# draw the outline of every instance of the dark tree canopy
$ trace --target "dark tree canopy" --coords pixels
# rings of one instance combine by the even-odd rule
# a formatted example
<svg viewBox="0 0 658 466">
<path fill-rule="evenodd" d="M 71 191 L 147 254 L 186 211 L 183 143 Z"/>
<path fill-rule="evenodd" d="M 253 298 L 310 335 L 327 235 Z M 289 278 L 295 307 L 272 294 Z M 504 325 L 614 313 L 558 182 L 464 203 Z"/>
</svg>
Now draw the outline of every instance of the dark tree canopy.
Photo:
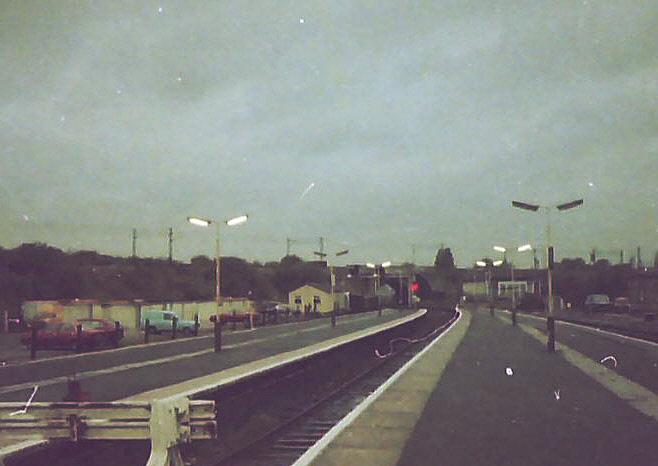
<svg viewBox="0 0 658 466">
<path fill-rule="evenodd" d="M 441 247 L 438 250 L 436 255 L 434 264 L 436 269 L 447 271 L 455 269 L 455 263 L 453 255 L 450 248 Z"/>
<path fill-rule="evenodd" d="M 213 300 L 215 293 L 215 259 L 197 255 L 187 264 L 162 258 L 128 258 L 103 255 L 93 251 L 65 252 L 57 248 L 39 243 L 25 244 L 13 249 L 0 248 L 0 309 L 5 308 L 15 315 L 23 301 L 43 299 L 93 299 L 104 300 L 143 299 L 149 301 L 186 301 Z M 248 297 L 255 300 L 286 300 L 288 292 L 308 282 L 328 283 L 329 277 L 326 268 L 316 263 L 305 262 L 297 256 L 286 256 L 279 262 L 271 262 L 264 265 L 258 262 L 250 262 L 234 257 L 221 257 L 221 292 L 224 297 Z"/>
</svg>

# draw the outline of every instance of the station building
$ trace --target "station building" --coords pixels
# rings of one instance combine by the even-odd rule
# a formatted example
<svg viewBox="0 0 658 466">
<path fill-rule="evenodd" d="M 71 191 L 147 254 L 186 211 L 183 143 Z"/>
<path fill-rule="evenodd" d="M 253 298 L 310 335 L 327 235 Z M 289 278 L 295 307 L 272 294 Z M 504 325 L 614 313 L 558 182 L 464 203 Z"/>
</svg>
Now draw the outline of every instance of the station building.
<svg viewBox="0 0 658 466">
<path fill-rule="evenodd" d="M 293 290 L 289 294 L 289 306 L 293 311 L 306 312 L 315 312 L 326 313 L 330 312 L 334 309 L 349 309 L 349 293 L 344 291 L 334 290 L 333 297 L 330 287 L 325 285 L 314 283 L 310 283 Z"/>
</svg>

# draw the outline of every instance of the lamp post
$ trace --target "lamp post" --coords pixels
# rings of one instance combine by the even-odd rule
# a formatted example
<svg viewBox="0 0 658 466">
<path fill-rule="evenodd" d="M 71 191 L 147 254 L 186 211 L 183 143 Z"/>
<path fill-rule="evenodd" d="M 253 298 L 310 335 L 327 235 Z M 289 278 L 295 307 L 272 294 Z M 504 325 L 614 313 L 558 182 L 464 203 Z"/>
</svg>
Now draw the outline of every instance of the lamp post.
<svg viewBox="0 0 658 466">
<path fill-rule="evenodd" d="M 559 211 L 566 211 L 583 205 L 584 199 L 577 199 L 568 202 L 552 206 L 545 206 L 518 201 L 512 201 L 512 206 L 524 210 L 535 212 L 542 210 L 546 212 L 546 253 L 548 299 L 546 311 L 548 340 L 547 341 L 547 351 L 551 353 L 555 352 L 555 328 L 553 306 L 553 292 L 552 273 L 554 258 L 554 249 L 551 243 L 551 224 L 550 213 L 553 208 Z"/>
<path fill-rule="evenodd" d="M 510 262 L 510 270 L 512 286 L 512 324 L 516 326 L 516 287 L 514 275 L 514 265 L 513 258 Z M 510 250 L 512 252 L 524 252 L 529 251 L 533 249 L 530 244 L 526 244 Z M 506 260 L 508 248 L 501 246 L 494 246 L 493 249 L 504 254 L 504 261 Z"/>
<path fill-rule="evenodd" d="M 336 311 L 335 296 L 334 297 L 336 280 L 333 265 L 327 264 L 329 265 L 330 273 L 331 294 L 332 300 L 332 312 L 334 312 L 333 323 L 335 327 L 335 309 Z M 349 249 L 345 249 L 335 253 L 335 256 L 338 257 L 345 255 L 349 253 Z"/>
<path fill-rule="evenodd" d="M 188 222 L 194 225 L 204 227 L 208 227 L 213 224 L 216 226 L 215 257 L 215 296 L 217 308 L 217 318 L 219 318 L 221 302 L 220 279 L 220 225 L 225 224 L 229 226 L 234 226 L 247 222 L 248 216 L 246 215 L 242 215 L 221 222 L 216 220 L 196 217 L 187 217 Z"/>
<path fill-rule="evenodd" d="M 493 267 L 499 266 L 503 264 L 503 260 L 496 261 L 492 261 L 488 262 L 481 260 L 476 262 L 476 266 L 485 268 L 485 277 L 487 289 L 487 293 L 489 298 L 490 309 L 490 313 L 493 317 L 494 313 L 494 304 L 493 281 Z"/>
<path fill-rule="evenodd" d="M 379 298 L 377 294 L 377 291 L 379 287 L 379 273 L 378 268 L 380 267 L 383 269 L 388 267 L 392 265 L 391 261 L 386 261 L 377 265 L 372 263 L 368 263 L 365 265 L 369 268 L 376 269 L 373 275 L 374 293 L 377 300 L 377 305 L 380 316 L 382 313 L 379 301 Z"/>
<path fill-rule="evenodd" d="M 326 263 L 329 268 L 330 272 L 331 291 L 332 303 L 333 311 L 335 311 L 334 292 L 335 284 L 335 276 L 333 272 L 333 266 L 329 264 L 328 259 Z M 320 251 L 315 251 L 313 254 L 317 256 L 323 261 L 329 254 L 323 252 L 324 239 L 322 236 L 320 239 Z M 335 253 L 336 258 L 337 257 L 345 255 L 349 253 L 349 249 L 339 251 Z M 332 319 L 334 318 L 332 315 Z"/>
</svg>

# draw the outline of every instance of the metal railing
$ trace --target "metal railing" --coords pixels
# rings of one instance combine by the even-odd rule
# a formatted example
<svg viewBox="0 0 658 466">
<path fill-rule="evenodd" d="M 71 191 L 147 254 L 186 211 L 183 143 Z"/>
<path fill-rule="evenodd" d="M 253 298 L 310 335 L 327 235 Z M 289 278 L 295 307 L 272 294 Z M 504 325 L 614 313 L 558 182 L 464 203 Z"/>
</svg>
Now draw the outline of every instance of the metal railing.
<svg viewBox="0 0 658 466">
<path fill-rule="evenodd" d="M 195 440 L 217 438 L 217 427 L 214 401 L 190 400 L 185 397 L 173 397 L 149 402 L 41 402 L 28 404 L 12 402 L 0 402 L 0 441 L 13 440 L 69 440 L 75 442 L 82 440 L 151 440 L 151 453 L 146 466 L 166 466 L 183 464 L 178 445 Z M 0 455 L 0 465 L 4 460 Z"/>
</svg>

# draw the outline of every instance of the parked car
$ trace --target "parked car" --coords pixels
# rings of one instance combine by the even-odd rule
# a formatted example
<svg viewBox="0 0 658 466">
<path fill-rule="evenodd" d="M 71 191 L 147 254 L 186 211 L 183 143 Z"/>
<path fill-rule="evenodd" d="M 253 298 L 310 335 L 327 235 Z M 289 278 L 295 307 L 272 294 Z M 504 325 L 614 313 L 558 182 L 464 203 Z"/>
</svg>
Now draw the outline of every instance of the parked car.
<svg viewBox="0 0 658 466">
<path fill-rule="evenodd" d="M 611 303 L 610 299 L 607 295 L 601 294 L 595 294 L 587 296 L 584 307 L 586 312 L 590 312 L 607 311 L 611 309 Z"/>
<path fill-rule="evenodd" d="M 626 297 L 618 297 L 614 299 L 613 303 L 613 307 L 616 312 L 622 312 L 629 313 L 631 310 L 632 305 L 631 307 L 630 299 Z"/>
<path fill-rule="evenodd" d="M 106 319 L 79 319 L 70 323 L 56 320 L 50 320 L 39 326 L 37 330 L 36 338 L 37 348 L 50 349 L 71 349 L 76 348 L 78 342 L 77 331 L 77 326 L 81 325 L 82 329 L 81 338 L 82 347 L 89 349 L 110 346 L 116 347 L 124 336 L 124 328 L 120 325 L 117 327 L 115 323 Z M 31 346 L 31 331 L 24 334 L 21 338 L 21 343 L 27 346 Z"/>
<path fill-rule="evenodd" d="M 178 320 L 176 326 L 178 331 L 185 334 L 192 334 L 196 325 L 195 321 L 179 319 L 174 312 L 163 310 L 150 310 L 142 312 L 140 327 L 145 330 L 145 321 L 149 319 L 149 329 L 151 333 L 157 334 L 161 332 L 169 332 L 173 330 L 173 321 L 175 317 Z"/>
<path fill-rule="evenodd" d="M 22 332 L 26 330 L 26 323 L 20 318 L 8 318 L 8 323 L 7 321 L 9 333 L 10 332 L 14 332 L 15 333 Z"/>
<path fill-rule="evenodd" d="M 255 314 L 249 313 L 224 313 L 219 316 L 221 324 L 234 323 L 242 323 L 246 325 L 252 320 L 257 323 L 257 318 Z"/>
<path fill-rule="evenodd" d="M 291 311 L 291 306 L 288 304 L 283 303 L 279 303 L 274 307 L 277 312 L 282 313 L 287 313 Z"/>
<path fill-rule="evenodd" d="M 46 326 L 48 322 L 61 322 L 62 320 L 60 315 L 56 313 L 50 312 L 41 312 L 29 319 L 26 326 L 30 327 L 34 326 L 38 328 L 42 328 Z"/>
</svg>

